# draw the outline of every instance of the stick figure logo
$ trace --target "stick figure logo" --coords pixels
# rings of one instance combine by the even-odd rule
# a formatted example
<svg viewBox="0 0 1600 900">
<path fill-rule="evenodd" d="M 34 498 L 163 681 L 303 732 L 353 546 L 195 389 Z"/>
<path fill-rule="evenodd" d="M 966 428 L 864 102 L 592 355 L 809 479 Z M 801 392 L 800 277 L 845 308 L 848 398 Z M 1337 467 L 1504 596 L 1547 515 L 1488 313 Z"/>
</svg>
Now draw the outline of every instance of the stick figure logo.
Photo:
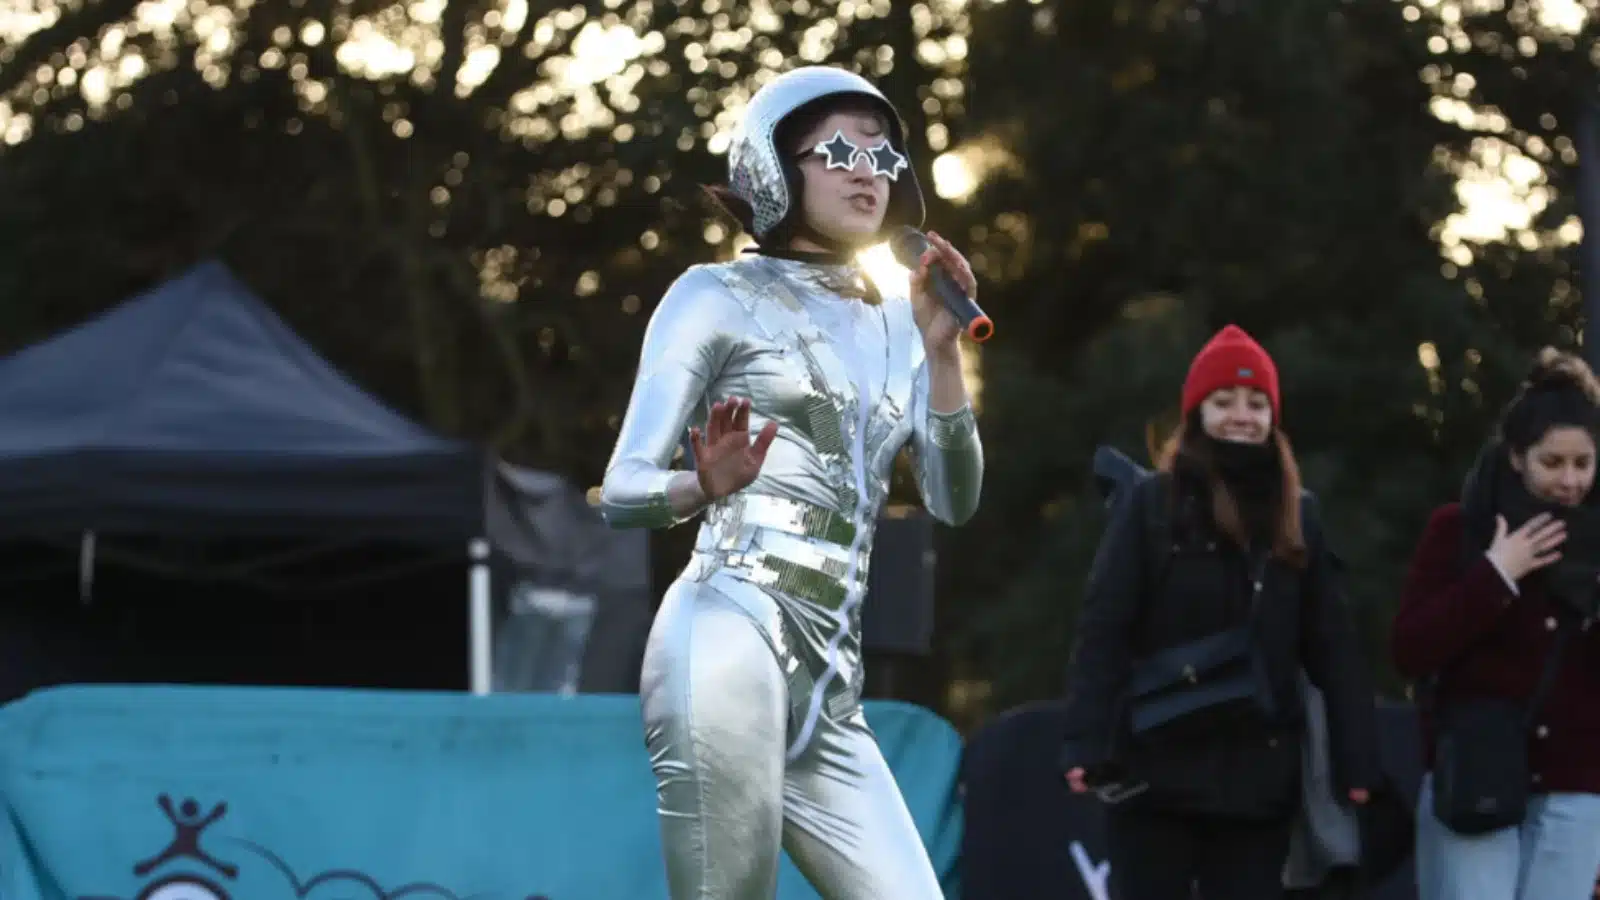
<svg viewBox="0 0 1600 900">
<path fill-rule="evenodd" d="M 176 832 L 164 850 L 132 866 L 133 876 L 143 879 L 156 873 L 157 869 L 184 861 L 187 869 L 208 868 L 216 877 L 189 872 L 170 872 L 145 885 L 131 900 L 232 900 L 229 891 L 219 882 L 238 879 L 239 867 L 213 856 L 200 845 L 204 832 L 228 813 L 227 803 L 218 803 L 204 814 L 198 801 L 188 797 L 176 806 L 170 796 L 161 793 L 156 802 Z M 444 900 L 470 900 L 437 883 L 414 882 L 386 890 L 375 876 L 354 869 L 331 868 L 302 879 L 278 853 L 247 839 L 225 835 L 217 840 L 242 848 L 284 876 L 294 897 L 304 900 L 321 886 L 332 885 L 348 900 L 399 900 L 403 897 L 422 896 Z M 124 896 L 78 895 L 75 900 L 128 900 Z M 545 894 L 529 894 L 525 900 L 550 900 Z"/>
<path fill-rule="evenodd" d="M 158 804 L 177 832 L 168 847 L 158 854 L 134 866 L 133 875 L 144 878 L 162 864 L 186 858 L 191 859 L 209 867 L 228 879 L 237 878 L 238 867 L 213 857 L 199 846 L 202 832 L 226 814 L 227 803 L 219 803 L 202 819 L 198 802 L 187 797 L 175 811 L 171 798 L 163 793 L 158 798 Z"/>
</svg>

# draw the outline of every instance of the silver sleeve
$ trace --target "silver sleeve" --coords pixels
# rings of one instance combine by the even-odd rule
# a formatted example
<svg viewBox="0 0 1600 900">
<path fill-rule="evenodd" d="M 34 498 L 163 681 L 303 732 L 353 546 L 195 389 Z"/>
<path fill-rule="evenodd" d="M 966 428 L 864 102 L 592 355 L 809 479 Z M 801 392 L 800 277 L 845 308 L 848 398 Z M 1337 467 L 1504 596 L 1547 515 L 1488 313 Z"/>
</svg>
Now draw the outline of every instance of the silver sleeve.
<svg viewBox="0 0 1600 900">
<path fill-rule="evenodd" d="M 978 510 L 984 467 L 983 450 L 974 413 L 969 402 L 954 412 L 942 413 L 932 409 L 929 402 L 929 373 L 925 362 L 918 372 L 912 408 L 912 454 L 917 482 L 924 505 L 932 516 L 942 523 L 953 526 L 964 524 Z"/>
<path fill-rule="evenodd" d="M 699 510 L 675 509 L 668 492 L 674 478 L 693 477 L 670 467 L 691 420 L 702 421 L 709 406 L 707 390 L 723 368 L 737 340 L 743 309 L 714 275 L 692 268 L 669 287 L 647 325 L 632 394 L 601 487 L 601 514 L 613 528 L 660 528 L 675 525 L 693 516 Z"/>
</svg>

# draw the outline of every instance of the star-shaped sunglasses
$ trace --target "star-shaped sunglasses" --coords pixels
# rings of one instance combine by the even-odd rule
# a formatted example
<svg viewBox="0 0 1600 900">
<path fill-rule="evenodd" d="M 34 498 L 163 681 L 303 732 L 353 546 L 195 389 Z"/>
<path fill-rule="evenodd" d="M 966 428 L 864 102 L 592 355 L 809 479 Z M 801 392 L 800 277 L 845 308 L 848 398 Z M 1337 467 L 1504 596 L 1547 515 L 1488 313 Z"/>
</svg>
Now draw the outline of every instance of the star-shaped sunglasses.
<svg viewBox="0 0 1600 900">
<path fill-rule="evenodd" d="M 900 170 L 908 166 L 907 158 L 893 147 L 888 138 L 872 149 L 862 149 L 847 138 L 841 130 L 837 130 L 829 140 L 816 144 L 810 152 L 825 157 L 828 171 L 837 168 L 851 170 L 863 156 L 869 161 L 874 176 L 884 176 L 892 182 L 897 180 Z"/>
</svg>

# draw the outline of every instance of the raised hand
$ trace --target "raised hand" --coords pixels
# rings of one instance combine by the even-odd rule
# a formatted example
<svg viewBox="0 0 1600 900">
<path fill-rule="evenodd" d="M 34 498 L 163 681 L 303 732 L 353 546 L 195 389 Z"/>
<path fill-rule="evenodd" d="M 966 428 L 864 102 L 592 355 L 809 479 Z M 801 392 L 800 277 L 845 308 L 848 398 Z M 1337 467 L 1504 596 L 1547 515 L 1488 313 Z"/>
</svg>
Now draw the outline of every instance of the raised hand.
<svg viewBox="0 0 1600 900">
<path fill-rule="evenodd" d="M 1086 779 L 1086 773 L 1084 767 L 1075 767 L 1068 770 L 1065 774 L 1066 779 L 1071 789 L 1075 793 L 1086 793 L 1089 789 Z"/>
<path fill-rule="evenodd" d="M 1556 562 L 1562 556 L 1557 548 L 1567 539 L 1565 524 L 1547 513 L 1542 513 L 1530 519 L 1514 532 L 1509 532 L 1505 518 L 1497 515 L 1495 536 L 1486 554 L 1507 577 L 1514 581 L 1519 581 L 1528 574 Z"/>
<path fill-rule="evenodd" d="M 699 427 L 690 427 L 690 437 L 699 485 L 707 503 L 714 502 L 743 489 L 756 479 L 778 430 L 776 422 L 769 421 L 752 440 L 749 431 L 750 400 L 743 398 L 731 398 L 713 403 L 703 433 Z"/>
</svg>

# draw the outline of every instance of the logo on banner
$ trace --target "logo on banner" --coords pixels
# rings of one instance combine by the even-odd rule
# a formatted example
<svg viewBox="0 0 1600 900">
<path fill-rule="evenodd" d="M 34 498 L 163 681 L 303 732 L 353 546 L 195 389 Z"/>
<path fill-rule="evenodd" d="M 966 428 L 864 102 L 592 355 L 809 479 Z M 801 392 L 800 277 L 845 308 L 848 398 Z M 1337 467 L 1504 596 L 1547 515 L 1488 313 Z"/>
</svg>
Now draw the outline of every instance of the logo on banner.
<svg viewBox="0 0 1600 900">
<path fill-rule="evenodd" d="M 158 804 L 175 830 L 175 835 L 170 844 L 159 854 L 134 866 L 133 875 L 144 878 L 162 864 L 181 859 L 192 859 L 226 878 L 236 878 L 238 871 L 237 866 L 218 860 L 200 847 L 200 838 L 204 830 L 226 814 L 227 803 L 219 803 L 202 819 L 199 814 L 200 806 L 193 798 L 185 799 L 175 812 L 169 795 L 161 794 L 158 799 Z"/>
<path fill-rule="evenodd" d="M 200 802 L 188 797 L 175 807 L 168 794 L 160 794 L 156 802 L 175 832 L 167 847 L 132 866 L 132 874 L 141 880 L 156 875 L 158 869 L 187 864 L 188 868 L 204 872 L 175 872 L 159 875 L 130 898 L 108 895 L 79 896 L 75 900 L 234 900 L 224 883 L 236 880 L 240 872 L 238 864 L 220 859 L 201 845 L 204 833 L 227 814 L 227 803 L 219 802 L 202 816 Z M 219 839 L 234 845 L 261 859 L 284 876 L 294 897 L 303 900 L 315 889 L 324 885 L 365 888 L 366 896 L 360 900 L 400 900 L 404 897 L 417 895 L 444 900 L 467 900 L 439 884 L 414 882 L 394 889 L 385 889 L 377 878 L 355 869 L 329 869 L 302 880 L 280 855 L 262 845 L 245 839 L 226 837 Z M 524 900 L 551 900 L 543 895 L 530 895 Z M 342 894 L 355 900 L 356 895 Z"/>
<path fill-rule="evenodd" d="M 1078 841 L 1073 841 L 1070 846 L 1070 851 L 1087 893 L 1091 900 L 1110 900 L 1109 881 L 1111 867 L 1109 861 L 1096 863 L 1092 860 L 1083 844 Z"/>
</svg>

